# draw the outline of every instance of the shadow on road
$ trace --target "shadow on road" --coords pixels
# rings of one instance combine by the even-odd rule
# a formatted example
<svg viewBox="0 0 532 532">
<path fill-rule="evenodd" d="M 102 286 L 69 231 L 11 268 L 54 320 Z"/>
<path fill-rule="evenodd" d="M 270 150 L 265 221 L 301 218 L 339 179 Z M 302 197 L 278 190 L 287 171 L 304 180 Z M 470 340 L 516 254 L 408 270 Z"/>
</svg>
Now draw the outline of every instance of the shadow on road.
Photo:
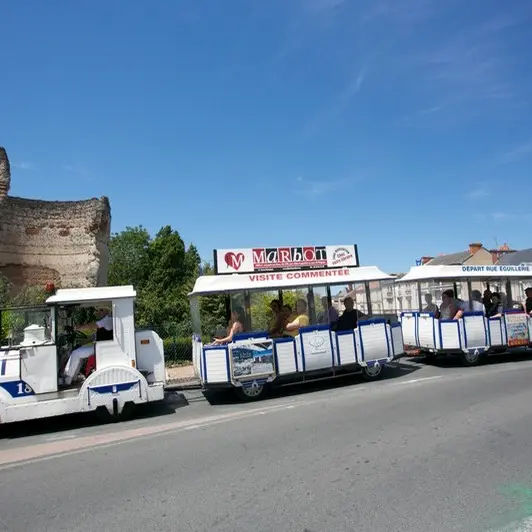
<svg viewBox="0 0 532 532">
<path fill-rule="evenodd" d="M 186 391 L 186 395 L 179 391 L 168 391 L 165 395 L 165 400 L 161 403 L 146 404 L 137 406 L 132 419 L 112 424 L 117 428 L 127 428 L 137 421 L 173 415 L 180 409 L 195 403 L 203 403 L 207 402 L 213 405 L 241 404 L 240 400 L 231 392 L 204 393 L 200 390 Z M 80 414 L 74 414 L 0 425 L 0 440 L 8 440 L 34 436 L 56 434 L 73 430 L 104 426 L 110 424 L 102 421 L 94 412 Z M 337 389 L 364 383 L 359 375 L 348 375 L 337 378 L 309 381 L 288 386 L 284 386 L 273 389 L 271 394 L 265 398 L 263 402 L 277 398 L 311 393 L 331 389 Z M 410 361 L 406 362 L 394 361 L 385 368 L 380 381 L 393 379 L 410 374 L 423 366 Z"/>
<path fill-rule="evenodd" d="M 532 360 L 532 350 L 525 351 L 516 349 L 516 350 L 504 353 L 497 354 L 493 354 L 483 357 L 479 363 L 482 366 L 498 364 L 511 363 Z M 427 357 L 420 355 L 410 359 L 425 365 L 435 366 L 441 368 L 451 368 L 464 367 L 459 357 L 453 355 L 447 356 Z"/>
<path fill-rule="evenodd" d="M 362 378 L 360 374 L 349 375 L 341 376 L 331 379 L 310 380 L 306 382 L 300 382 L 273 388 L 266 398 L 260 402 L 264 402 L 281 397 L 289 397 L 295 395 L 300 395 L 327 390 L 341 389 L 346 387 L 367 384 Z M 384 381 L 401 377 L 412 373 L 421 368 L 422 365 L 411 362 L 402 362 L 398 360 L 388 364 L 383 373 L 379 381 Z M 216 392 L 206 392 L 204 395 L 205 399 L 212 405 L 235 404 L 239 404 L 243 402 L 236 397 L 232 390 L 223 390 Z"/>
<path fill-rule="evenodd" d="M 20 422 L 1 425 L 0 440 L 15 439 L 33 436 L 54 434 L 72 430 L 109 425 L 110 423 L 103 421 L 93 412 L 88 412 Z M 112 424 L 116 427 L 127 427 L 136 421 L 176 414 L 176 410 L 189 405 L 187 398 L 181 393 L 173 391 L 166 394 L 164 402 L 143 404 L 136 407 L 132 418 Z"/>
</svg>

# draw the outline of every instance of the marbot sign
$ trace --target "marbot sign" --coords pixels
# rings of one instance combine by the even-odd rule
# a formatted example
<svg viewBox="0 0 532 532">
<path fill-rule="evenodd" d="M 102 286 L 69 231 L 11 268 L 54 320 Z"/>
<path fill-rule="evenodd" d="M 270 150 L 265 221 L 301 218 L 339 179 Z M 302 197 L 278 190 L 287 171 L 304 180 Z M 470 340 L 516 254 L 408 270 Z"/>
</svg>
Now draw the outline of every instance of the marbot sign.
<svg viewBox="0 0 532 532">
<path fill-rule="evenodd" d="M 356 245 L 347 245 L 345 246 L 324 246 L 272 247 L 237 249 L 228 249 L 214 250 L 215 269 L 217 274 L 242 273 L 315 269 L 358 267 L 358 254 Z"/>
<path fill-rule="evenodd" d="M 244 262 L 245 256 L 243 253 L 226 252 L 224 256 L 224 260 L 227 267 L 231 268 L 236 271 L 238 271 Z"/>
</svg>

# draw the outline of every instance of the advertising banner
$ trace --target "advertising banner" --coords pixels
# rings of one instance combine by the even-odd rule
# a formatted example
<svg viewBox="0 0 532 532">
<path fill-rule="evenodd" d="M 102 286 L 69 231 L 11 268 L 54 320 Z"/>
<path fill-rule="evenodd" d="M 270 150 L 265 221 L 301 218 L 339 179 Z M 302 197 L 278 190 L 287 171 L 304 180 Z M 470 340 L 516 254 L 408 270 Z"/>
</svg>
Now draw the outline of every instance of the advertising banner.
<svg viewBox="0 0 532 532">
<path fill-rule="evenodd" d="M 353 245 L 336 246 L 302 246 L 296 247 L 225 249 L 214 250 L 215 269 L 217 274 L 249 273 L 298 270 L 343 268 L 359 266 L 357 246 Z"/>
<path fill-rule="evenodd" d="M 232 374 L 234 379 L 244 378 L 252 376 L 267 376 L 274 373 L 273 352 L 273 340 L 265 340 L 263 341 L 252 341 L 233 344 L 230 348 L 230 353 L 232 364 Z"/>
<path fill-rule="evenodd" d="M 506 326 L 508 345 L 510 347 L 527 346 L 529 342 L 528 319 L 525 313 L 512 313 L 504 315 Z"/>
</svg>

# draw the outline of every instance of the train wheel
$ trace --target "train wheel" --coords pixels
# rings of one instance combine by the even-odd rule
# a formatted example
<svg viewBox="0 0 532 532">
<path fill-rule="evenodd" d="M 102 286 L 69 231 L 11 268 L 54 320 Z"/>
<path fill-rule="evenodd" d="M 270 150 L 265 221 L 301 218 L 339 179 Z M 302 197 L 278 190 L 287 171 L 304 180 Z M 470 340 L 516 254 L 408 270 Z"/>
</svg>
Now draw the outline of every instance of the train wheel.
<svg viewBox="0 0 532 532">
<path fill-rule="evenodd" d="M 474 366 L 479 364 L 481 358 L 481 354 L 479 350 L 474 350 L 476 351 L 463 353 L 460 355 L 462 363 L 465 366 Z"/>
<path fill-rule="evenodd" d="M 259 384 L 255 382 L 251 386 L 243 387 L 239 387 L 235 388 L 236 395 L 240 400 L 248 402 L 255 401 L 262 399 L 266 396 L 268 389 L 267 384 Z"/>
<path fill-rule="evenodd" d="M 382 376 L 383 370 L 383 365 L 378 362 L 371 366 L 367 366 L 362 368 L 362 376 L 364 380 L 369 381 L 378 380 Z"/>
</svg>

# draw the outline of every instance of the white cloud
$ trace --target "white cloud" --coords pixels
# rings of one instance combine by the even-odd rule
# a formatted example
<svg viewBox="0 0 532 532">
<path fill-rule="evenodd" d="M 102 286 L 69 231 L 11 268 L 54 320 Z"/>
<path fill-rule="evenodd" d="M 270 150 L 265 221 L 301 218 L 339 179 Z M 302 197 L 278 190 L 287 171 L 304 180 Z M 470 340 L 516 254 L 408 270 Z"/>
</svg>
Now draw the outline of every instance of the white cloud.
<svg viewBox="0 0 532 532">
<path fill-rule="evenodd" d="M 21 162 L 18 162 L 12 163 L 11 167 L 12 166 L 17 169 L 22 170 L 30 170 L 34 169 L 34 164 L 30 162 L 24 161 Z"/>
<path fill-rule="evenodd" d="M 490 196 L 491 192 L 488 186 L 484 184 L 480 184 L 475 188 L 470 191 L 466 196 L 468 199 L 473 200 L 478 200 L 486 198 Z"/>
<path fill-rule="evenodd" d="M 532 141 L 530 141 L 516 146 L 512 149 L 506 152 L 501 158 L 501 162 L 506 163 L 510 163 L 529 156 L 532 155 Z"/>
<path fill-rule="evenodd" d="M 419 112 L 419 114 L 426 115 L 435 113 L 440 111 L 445 107 L 442 105 L 437 105 L 428 108 L 422 109 Z"/>
<path fill-rule="evenodd" d="M 423 53 L 407 61 L 409 71 L 418 79 L 421 92 L 433 99 L 438 98 L 447 107 L 460 107 L 462 118 L 473 113 L 501 110 L 507 111 L 515 110 L 526 104 L 529 92 L 516 80 L 515 71 L 522 68 L 521 62 L 525 60 L 525 55 L 510 55 L 507 50 L 508 34 L 517 26 L 530 19 L 530 11 L 520 13 L 514 10 L 501 16 L 501 14 L 464 27 L 462 31 L 450 33 L 442 39 L 434 39 L 435 45 L 428 44 Z"/>
<path fill-rule="evenodd" d="M 298 176 L 294 190 L 294 194 L 311 198 L 316 198 L 336 192 L 340 192 L 341 193 L 347 190 L 354 185 L 354 183 L 360 180 L 354 178 L 350 179 L 322 180 L 305 180 L 302 176 Z"/>
<path fill-rule="evenodd" d="M 296 56 L 302 55 L 318 43 L 323 43 L 322 52 L 327 51 L 332 39 L 342 44 L 332 51 L 336 72 L 327 72 L 329 82 L 336 82 L 336 89 L 321 104 L 310 110 L 304 132 L 305 137 L 316 132 L 350 108 L 356 95 L 365 83 L 374 82 L 377 87 L 389 86 L 407 94 L 405 99 L 418 102 L 414 109 L 400 109 L 397 120 L 405 122 L 435 118 L 439 121 L 462 122 L 471 118 L 493 114 L 514 117 L 529 105 L 529 87 L 514 73 L 526 70 L 529 54 L 509 54 L 508 36 L 532 19 L 532 9 L 514 5 L 502 11 L 484 9 L 473 19 L 474 12 L 464 13 L 463 3 L 456 0 L 441 2 L 434 0 L 295 0 L 285 2 L 285 37 L 273 59 L 275 63 L 287 63 Z M 457 20 L 451 31 L 449 20 Z M 319 62 L 313 69 L 319 69 Z"/>
<path fill-rule="evenodd" d="M 500 221 L 507 220 L 510 218 L 512 218 L 512 215 L 504 212 L 494 212 L 490 214 L 491 218 L 495 221 Z"/>
<path fill-rule="evenodd" d="M 399 31 L 407 31 L 414 26 L 425 22 L 439 13 L 444 7 L 445 3 L 436 2 L 432 0 L 372 0 L 367 2 L 366 7 L 360 15 L 363 22 L 368 23 L 376 22 L 380 24 L 387 23 Z M 447 0 L 448 5 L 451 0 Z"/>
<path fill-rule="evenodd" d="M 74 164 L 63 164 L 63 171 L 70 173 L 75 174 L 82 179 L 86 181 L 93 181 L 91 173 L 84 165 Z"/>
<path fill-rule="evenodd" d="M 305 125 L 303 135 L 310 136 L 319 131 L 326 123 L 346 110 L 351 104 L 357 94 L 361 89 L 366 78 L 366 72 L 365 68 L 359 68 L 344 87 L 337 93 L 331 97 L 330 102 L 324 105 Z"/>
<path fill-rule="evenodd" d="M 532 221 L 532 214 L 522 213 L 512 213 L 500 211 L 488 213 L 476 213 L 472 215 L 472 218 L 475 223 L 484 224 L 492 224 L 523 223 L 528 223 Z"/>
<path fill-rule="evenodd" d="M 309 13 L 318 15 L 328 11 L 333 10 L 339 8 L 342 4 L 347 3 L 347 0 L 302 0 L 301 7 Z"/>
</svg>

